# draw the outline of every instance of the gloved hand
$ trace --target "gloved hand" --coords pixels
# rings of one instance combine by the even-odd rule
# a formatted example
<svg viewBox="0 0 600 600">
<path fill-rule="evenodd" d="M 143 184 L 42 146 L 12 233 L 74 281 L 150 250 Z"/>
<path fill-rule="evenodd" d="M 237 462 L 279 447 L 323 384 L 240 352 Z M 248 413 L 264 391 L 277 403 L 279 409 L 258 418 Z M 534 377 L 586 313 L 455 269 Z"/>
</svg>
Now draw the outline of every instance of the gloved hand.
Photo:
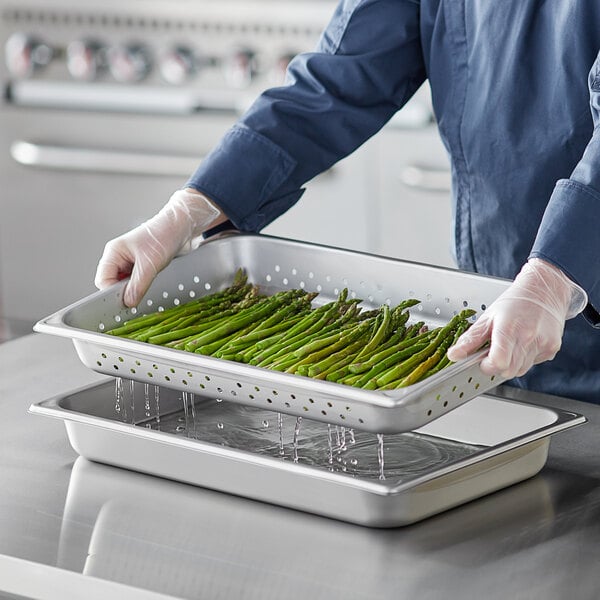
<svg viewBox="0 0 600 600">
<path fill-rule="evenodd" d="M 95 285 L 101 290 L 130 275 L 130 280 L 125 288 L 123 302 L 128 306 L 134 306 L 138 304 L 156 275 L 178 254 L 182 254 L 191 249 L 192 240 L 212 226 L 224 221 L 226 216 L 202 194 L 190 188 L 176 191 L 157 215 L 134 229 L 108 242 L 98 265 L 95 278 Z"/>
<path fill-rule="evenodd" d="M 454 362 L 465 358 L 480 348 L 486 341 L 491 340 L 489 354 L 481 361 L 481 370 L 488 375 L 500 375 L 508 379 L 524 375 L 534 365 L 554 358 L 560 348 L 565 321 L 579 314 L 587 305 L 587 294 L 558 268 L 541 259 L 529 259 L 511 285 L 487 309 L 448 352 L 448 358 Z"/>
</svg>

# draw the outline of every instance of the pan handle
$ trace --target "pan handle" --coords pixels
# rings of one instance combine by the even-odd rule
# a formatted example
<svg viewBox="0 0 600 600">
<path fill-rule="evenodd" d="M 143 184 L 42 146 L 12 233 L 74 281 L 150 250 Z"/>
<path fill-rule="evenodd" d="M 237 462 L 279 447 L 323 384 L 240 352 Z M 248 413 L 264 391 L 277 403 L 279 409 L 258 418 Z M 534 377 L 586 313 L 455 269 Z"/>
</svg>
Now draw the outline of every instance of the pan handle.
<svg viewBox="0 0 600 600">
<path fill-rule="evenodd" d="M 116 150 L 109 150 L 36 143 L 23 140 L 15 140 L 10 147 L 10 155 L 18 164 L 31 167 L 62 171 L 78 171 L 113 174 L 187 177 L 196 170 L 203 157 L 162 154 Z"/>
</svg>

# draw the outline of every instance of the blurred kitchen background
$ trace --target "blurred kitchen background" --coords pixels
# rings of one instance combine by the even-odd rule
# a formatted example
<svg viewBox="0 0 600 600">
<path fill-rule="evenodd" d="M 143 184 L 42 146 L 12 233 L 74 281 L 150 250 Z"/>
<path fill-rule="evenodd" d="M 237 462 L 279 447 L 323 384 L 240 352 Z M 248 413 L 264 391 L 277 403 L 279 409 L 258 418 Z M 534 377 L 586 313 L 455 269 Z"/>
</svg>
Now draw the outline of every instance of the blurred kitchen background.
<svg viewBox="0 0 600 600">
<path fill-rule="evenodd" d="M 95 267 L 106 242 L 157 212 L 260 90 L 282 82 L 287 63 L 294 54 L 313 49 L 336 4 L 331 0 L 0 0 L 0 78 L 3 90 L 0 119 L 0 341 L 30 332 L 33 322 L 93 292 Z M 425 87 L 381 132 L 351 156 L 309 183 L 300 203 L 266 229 L 265 233 L 452 267 L 449 164 L 434 123 Z"/>
</svg>

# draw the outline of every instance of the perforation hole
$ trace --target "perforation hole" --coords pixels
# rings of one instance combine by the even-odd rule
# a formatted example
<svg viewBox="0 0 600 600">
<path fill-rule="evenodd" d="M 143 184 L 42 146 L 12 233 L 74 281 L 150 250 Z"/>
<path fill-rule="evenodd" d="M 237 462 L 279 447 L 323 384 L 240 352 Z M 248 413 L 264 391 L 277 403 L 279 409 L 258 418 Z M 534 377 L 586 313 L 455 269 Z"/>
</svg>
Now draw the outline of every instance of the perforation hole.
<svg viewBox="0 0 600 600">
<path fill-rule="evenodd" d="M 212 287 L 210 283 L 206 282 L 204 286 L 205 290 L 211 290 Z"/>
</svg>

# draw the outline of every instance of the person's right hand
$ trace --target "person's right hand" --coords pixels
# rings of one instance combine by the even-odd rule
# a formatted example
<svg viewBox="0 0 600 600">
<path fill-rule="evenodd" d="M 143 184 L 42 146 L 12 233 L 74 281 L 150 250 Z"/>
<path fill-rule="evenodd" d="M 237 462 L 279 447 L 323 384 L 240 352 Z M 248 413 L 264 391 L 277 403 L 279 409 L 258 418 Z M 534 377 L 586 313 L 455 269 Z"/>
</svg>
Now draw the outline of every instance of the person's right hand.
<svg viewBox="0 0 600 600">
<path fill-rule="evenodd" d="M 130 275 L 122 300 L 126 306 L 136 306 L 148 289 L 155 276 L 177 255 L 190 249 L 192 240 L 211 227 L 224 221 L 226 217 L 209 199 L 194 189 L 177 190 L 158 214 L 134 229 L 108 242 L 97 267 L 95 284 L 99 289 L 103 289 Z"/>
</svg>

